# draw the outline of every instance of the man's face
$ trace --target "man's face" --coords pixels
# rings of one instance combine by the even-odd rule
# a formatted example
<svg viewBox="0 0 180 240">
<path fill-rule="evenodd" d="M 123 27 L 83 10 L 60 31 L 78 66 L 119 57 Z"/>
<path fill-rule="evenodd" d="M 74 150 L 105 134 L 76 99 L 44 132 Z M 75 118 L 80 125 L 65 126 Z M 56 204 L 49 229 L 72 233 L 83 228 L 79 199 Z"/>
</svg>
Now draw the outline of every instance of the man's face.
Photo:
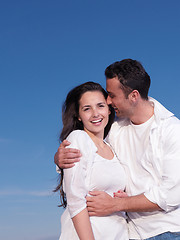
<svg viewBox="0 0 180 240">
<path fill-rule="evenodd" d="M 125 117 L 130 118 L 131 116 L 132 111 L 132 107 L 128 96 L 127 99 L 122 89 L 120 88 L 121 84 L 118 79 L 119 78 L 115 77 L 111 79 L 106 79 L 106 89 L 108 93 L 107 103 L 112 105 L 112 106 L 115 110 L 117 116 L 120 117 Z"/>
</svg>

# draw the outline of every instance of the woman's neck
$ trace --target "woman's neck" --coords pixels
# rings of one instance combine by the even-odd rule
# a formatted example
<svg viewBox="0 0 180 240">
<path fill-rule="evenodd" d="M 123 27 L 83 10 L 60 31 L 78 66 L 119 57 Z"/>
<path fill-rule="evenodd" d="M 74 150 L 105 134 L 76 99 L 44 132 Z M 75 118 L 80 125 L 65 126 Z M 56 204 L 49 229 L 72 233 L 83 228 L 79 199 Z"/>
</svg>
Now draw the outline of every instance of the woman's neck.
<svg viewBox="0 0 180 240">
<path fill-rule="evenodd" d="M 98 146 L 102 148 L 104 145 L 104 141 L 103 140 L 104 134 L 102 133 L 95 134 L 91 132 L 90 132 L 87 130 L 85 130 L 92 140 L 97 147 L 98 147 Z"/>
<path fill-rule="evenodd" d="M 91 133 L 93 132 L 86 131 L 87 133 L 90 137 L 96 146 L 97 148 L 97 154 L 106 159 L 111 160 L 113 159 L 114 155 L 110 147 L 104 142 L 103 138 L 104 134 L 103 133 L 95 134 Z"/>
</svg>

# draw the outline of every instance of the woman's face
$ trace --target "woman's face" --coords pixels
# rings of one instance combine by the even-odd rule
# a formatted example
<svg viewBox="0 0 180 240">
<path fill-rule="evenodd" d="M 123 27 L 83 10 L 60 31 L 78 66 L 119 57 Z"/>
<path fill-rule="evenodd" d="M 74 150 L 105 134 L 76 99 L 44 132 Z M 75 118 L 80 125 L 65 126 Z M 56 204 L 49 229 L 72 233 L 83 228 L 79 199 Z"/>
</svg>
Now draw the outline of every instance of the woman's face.
<svg viewBox="0 0 180 240">
<path fill-rule="evenodd" d="M 85 131 L 93 133 L 93 134 L 98 136 L 103 137 L 104 133 L 104 129 L 108 122 L 109 118 L 109 112 L 110 114 L 109 108 L 103 94 L 99 91 L 89 91 L 85 93 L 84 93 L 81 98 L 79 102 L 79 120 L 83 123 Z"/>
</svg>

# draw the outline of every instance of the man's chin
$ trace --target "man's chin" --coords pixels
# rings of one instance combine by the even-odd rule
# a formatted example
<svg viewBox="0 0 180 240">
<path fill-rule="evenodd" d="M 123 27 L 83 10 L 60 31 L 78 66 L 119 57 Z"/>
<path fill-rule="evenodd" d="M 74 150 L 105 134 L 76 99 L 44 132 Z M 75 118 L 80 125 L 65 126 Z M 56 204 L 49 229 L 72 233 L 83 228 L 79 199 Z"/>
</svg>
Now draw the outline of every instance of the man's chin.
<svg viewBox="0 0 180 240">
<path fill-rule="evenodd" d="M 122 114 L 120 112 L 116 111 L 115 114 L 116 112 L 116 117 L 122 117 Z"/>
<path fill-rule="evenodd" d="M 122 113 L 118 112 L 116 112 L 116 117 L 119 118 L 126 118 Z"/>
</svg>

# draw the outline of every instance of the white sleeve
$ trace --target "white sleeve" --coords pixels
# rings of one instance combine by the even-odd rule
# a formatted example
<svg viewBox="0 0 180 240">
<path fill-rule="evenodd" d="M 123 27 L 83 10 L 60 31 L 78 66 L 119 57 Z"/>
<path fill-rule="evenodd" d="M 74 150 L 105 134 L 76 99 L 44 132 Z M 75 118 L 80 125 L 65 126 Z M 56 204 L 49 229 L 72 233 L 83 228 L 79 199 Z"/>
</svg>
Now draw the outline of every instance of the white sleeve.
<svg viewBox="0 0 180 240">
<path fill-rule="evenodd" d="M 56 165 L 56 172 L 60 174 L 61 172 L 60 168 Z"/>
<path fill-rule="evenodd" d="M 163 141 L 162 146 L 163 144 L 162 153 L 162 169 L 161 178 L 158 185 L 154 186 L 148 191 L 144 194 L 150 201 L 155 203 L 159 205 L 163 210 L 167 211 L 167 212 L 175 209 L 180 206 L 180 176 L 179 172 L 180 168 L 180 121 L 174 118 L 173 121 L 166 125 L 163 136 Z"/>
<path fill-rule="evenodd" d="M 68 169 L 64 169 L 64 175 L 63 186 L 66 194 L 67 200 L 67 204 L 68 208 L 71 218 L 73 217 L 86 208 L 86 201 L 85 197 L 86 197 L 88 193 L 87 182 L 86 184 L 87 174 L 88 162 L 93 160 L 91 159 L 92 154 L 89 153 L 92 144 L 89 138 L 89 137 L 84 131 L 77 130 L 73 132 L 68 136 L 67 140 L 71 143 L 68 147 L 69 148 L 75 148 L 80 150 L 82 155 L 80 162 L 75 163 L 74 167 Z"/>
</svg>

